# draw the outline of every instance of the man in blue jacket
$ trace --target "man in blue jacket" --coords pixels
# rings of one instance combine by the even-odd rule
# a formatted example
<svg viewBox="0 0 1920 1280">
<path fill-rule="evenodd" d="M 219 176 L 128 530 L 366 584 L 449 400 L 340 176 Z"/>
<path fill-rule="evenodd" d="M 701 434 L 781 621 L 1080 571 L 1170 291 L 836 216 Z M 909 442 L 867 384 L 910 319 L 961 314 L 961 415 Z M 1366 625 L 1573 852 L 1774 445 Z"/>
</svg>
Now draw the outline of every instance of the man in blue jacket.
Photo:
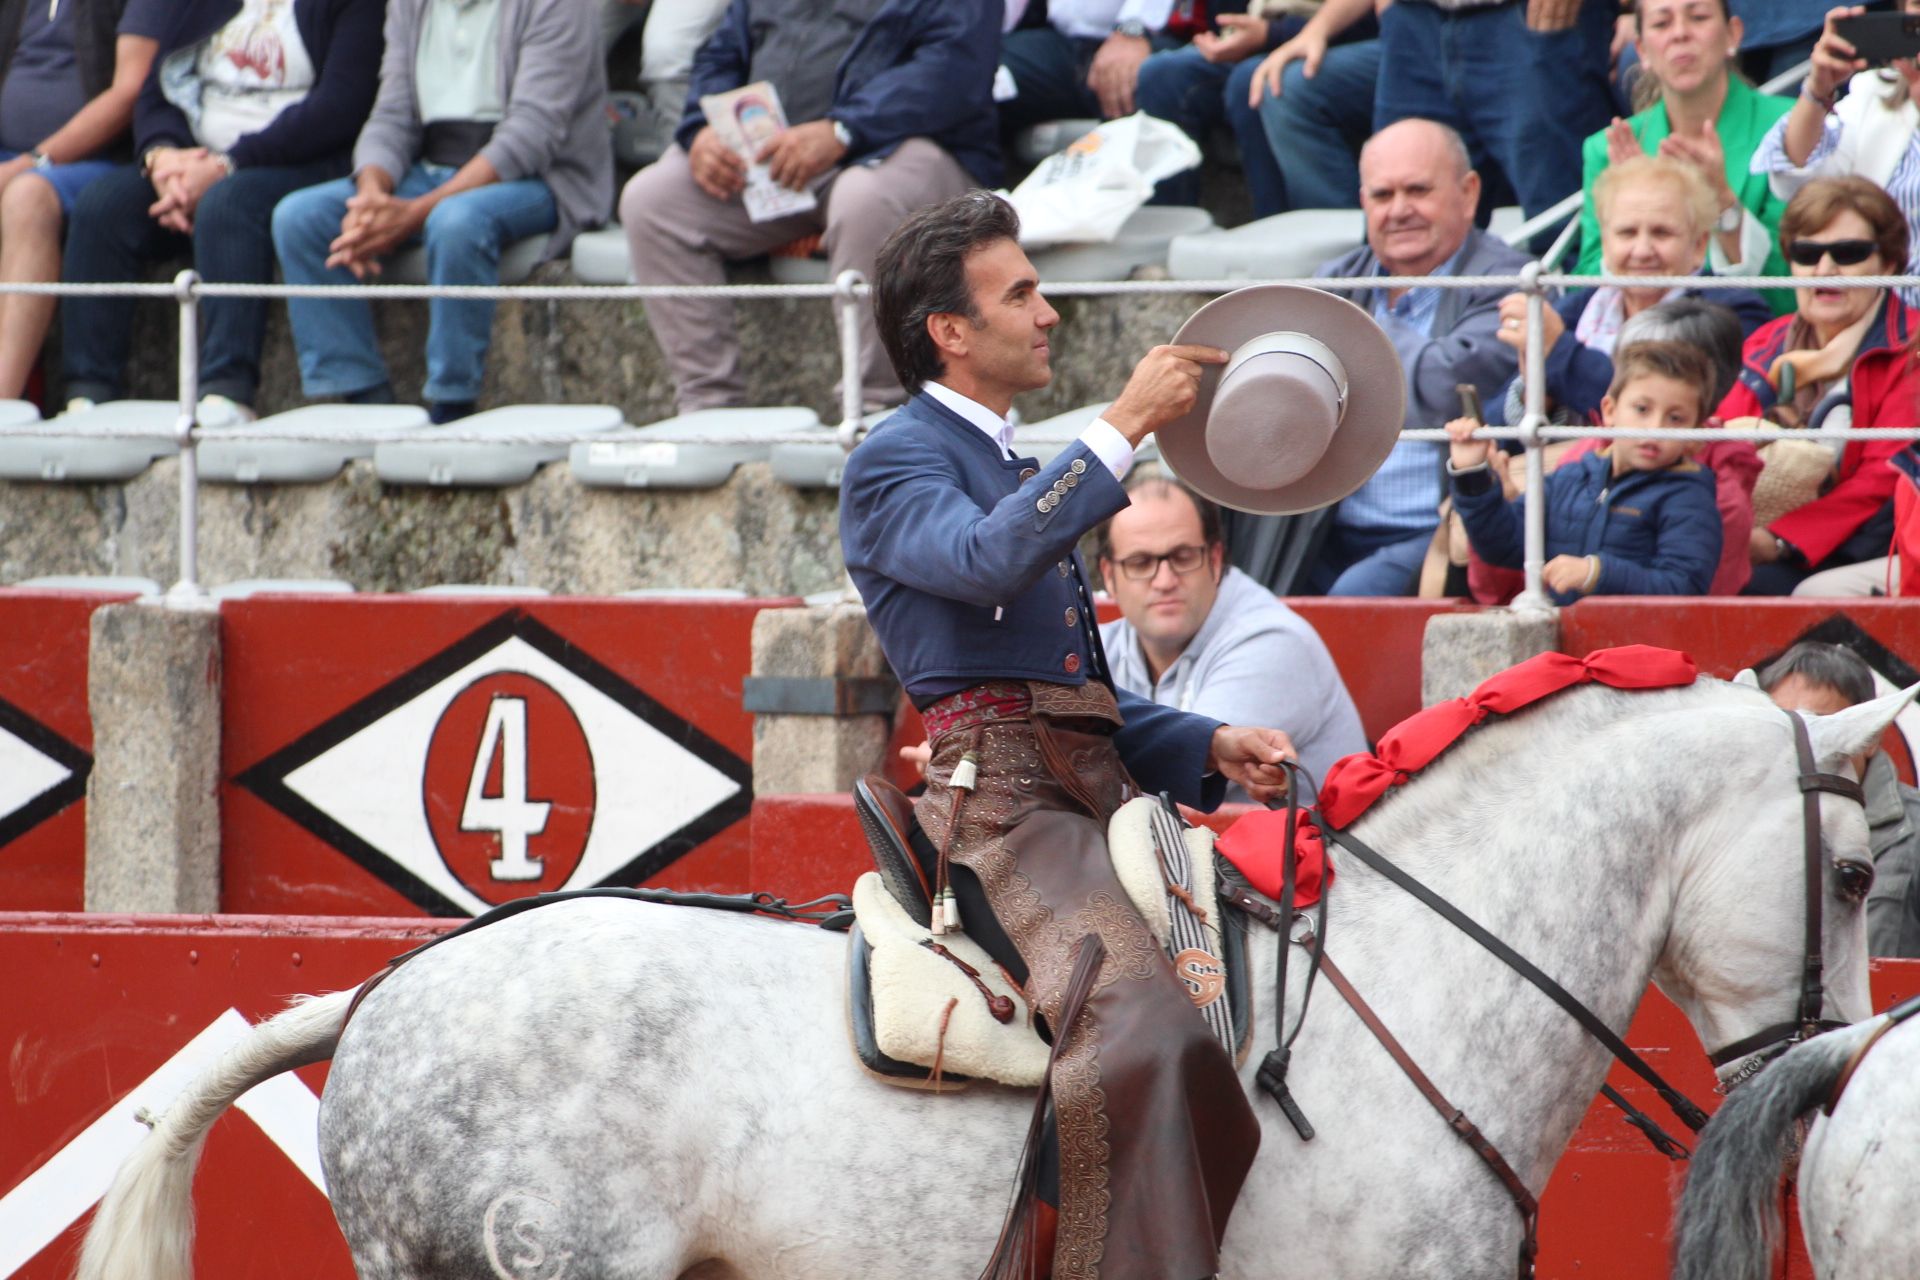
<svg viewBox="0 0 1920 1280">
<path fill-rule="evenodd" d="M 1292 744 L 1276 730 L 1230 727 L 1113 689 L 1076 541 L 1128 502 L 1120 482 L 1144 436 L 1193 408 L 1203 366 L 1226 362 L 1226 352 L 1199 346 L 1154 348 L 1104 415 L 1046 467 L 1016 454 L 1007 417 L 1013 395 L 1050 382 L 1050 332 L 1057 321 L 1017 240 L 1018 218 L 1001 199 L 976 191 L 911 216 L 879 252 L 874 290 L 878 329 L 911 400 L 850 455 L 840 491 L 843 555 L 891 665 L 924 717 L 933 751 L 916 817 L 940 854 L 935 885 L 988 908 L 970 910 L 962 925 L 1012 971 L 1056 1038 L 1049 1092 L 1059 1145 L 1030 1144 L 1014 1208 L 987 1276 L 1057 1275 L 1193 1280 L 1214 1274 L 1229 1212 L 1258 1145 L 1259 1130 L 1228 1054 L 1196 1016 L 1191 998 L 1115 879 L 1105 845 L 1105 822 L 1133 787 L 1210 809 L 1232 779 L 1260 800 L 1280 793 Z"/>
<path fill-rule="evenodd" d="M 851 268 L 870 276 L 879 244 L 912 211 L 1001 178 L 992 91 L 999 45 L 1000 0 L 959 4 L 941 0 L 856 0 L 828 6 L 813 0 L 733 0 L 719 27 L 696 54 L 686 112 L 669 153 L 630 180 L 619 202 L 635 278 L 641 284 L 721 285 L 725 265 L 819 234 L 834 274 Z M 730 299 L 681 297 L 646 301 L 648 320 L 670 366 L 681 412 L 746 403 Z M 777 89 L 788 125 L 758 156 L 778 185 L 814 194 L 815 209 L 754 223 L 741 199 L 747 167 L 706 120 L 699 99 L 765 80 Z M 862 354 L 863 397 L 872 406 L 896 405 L 903 397 L 877 338 L 868 332 Z"/>
</svg>

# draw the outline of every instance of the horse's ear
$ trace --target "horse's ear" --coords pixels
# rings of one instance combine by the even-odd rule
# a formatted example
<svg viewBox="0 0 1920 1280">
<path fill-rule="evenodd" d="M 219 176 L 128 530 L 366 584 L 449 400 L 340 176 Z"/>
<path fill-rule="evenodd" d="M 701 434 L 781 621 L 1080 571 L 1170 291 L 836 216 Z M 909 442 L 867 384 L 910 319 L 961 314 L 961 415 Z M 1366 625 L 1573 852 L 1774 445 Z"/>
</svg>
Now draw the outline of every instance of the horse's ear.
<svg viewBox="0 0 1920 1280">
<path fill-rule="evenodd" d="M 1839 757 L 1852 757 L 1871 751 L 1879 745 L 1883 732 L 1920 692 L 1920 683 L 1901 691 L 1886 695 L 1830 715 L 1811 718 L 1809 722 L 1810 735 L 1816 758 L 1823 762 Z"/>
<path fill-rule="evenodd" d="M 1757 689 L 1760 687 L 1757 674 L 1753 668 L 1744 668 L 1735 674 L 1731 679 L 1730 683 L 1739 686 Z"/>
</svg>

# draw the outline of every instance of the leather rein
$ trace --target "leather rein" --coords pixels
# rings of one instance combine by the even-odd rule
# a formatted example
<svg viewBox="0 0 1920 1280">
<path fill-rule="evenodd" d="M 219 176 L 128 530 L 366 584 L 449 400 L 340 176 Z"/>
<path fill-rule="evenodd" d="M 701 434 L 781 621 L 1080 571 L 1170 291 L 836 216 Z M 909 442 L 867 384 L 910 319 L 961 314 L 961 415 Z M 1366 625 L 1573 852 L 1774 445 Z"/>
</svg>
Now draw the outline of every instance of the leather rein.
<svg viewBox="0 0 1920 1280">
<path fill-rule="evenodd" d="M 1277 1102 L 1303 1141 L 1315 1133 L 1284 1082 L 1293 1044 L 1303 1028 L 1315 978 L 1321 971 L 1441 1118 L 1462 1138 L 1507 1190 L 1525 1224 L 1518 1265 L 1522 1280 L 1532 1277 L 1537 1253 L 1538 1201 L 1521 1178 L 1467 1115 L 1443 1095 L 1325 952 L 1327 893 L 1321 892 L 1315 922 L 1298 940 L 1290 935 L 1296 889 L 1293 850 L 1302 769 L 1288 762 L 1292 783 L 1286 804 L 1288 856 L 1282 857 L 1282 889 L 1278 911 L 1236 878 L 1222 884 L 1226 900 L 1279 932 L 1276 1048 L 1266 1055 L 1255 1079 Z M 1825 792 L 1865 804 L 1860 783 L 1818 771 L 1805 721 L 1790 711 L 1802 797 L 1804 861 L 1806 879 L 1805 946 L 1796 1019 L 1766 1028 L 1708 1055 L 1716 1067 L 1751 1056 L 1758 1064 L 1738 1082 L 1799 1041 L 1846 1024 L 1824 1018 L 1820 794 Z M 1645 1081 L 1691 1131 L 1698 1132 L 1708 1122 L 1706 1112 L 1671 1085 L 1599 1017 L 1552 978 L 1435 891 L 1348 832 L 1321 823 L 1322 834 L 1430 908 L 1552 999 L 1618 1060 Z M 1662 1154 L 1679 1161 L 1691 1153 L 1608 1084 L 1601 1090 Z M 1291 1034 L 1287 1034 L 1285 1004 L 1288 957 L 1292 944 L 1309 950 L 1309 970 L 1300 1013 Z"/>
</svg>

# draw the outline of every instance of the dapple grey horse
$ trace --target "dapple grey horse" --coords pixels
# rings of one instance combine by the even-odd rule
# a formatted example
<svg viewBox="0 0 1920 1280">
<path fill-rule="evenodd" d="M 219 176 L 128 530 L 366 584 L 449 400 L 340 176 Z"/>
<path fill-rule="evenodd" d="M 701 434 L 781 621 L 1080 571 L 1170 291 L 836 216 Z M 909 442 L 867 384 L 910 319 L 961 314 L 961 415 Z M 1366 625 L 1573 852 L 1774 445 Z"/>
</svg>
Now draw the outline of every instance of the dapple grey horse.
<svg viewBox="0 0 1920 1280">
<path fill-rule="evenodd" d="M 1854 1053 L 1880 1022 L 1875 1021 L 1822 1035 L 1795 1047 L 1731 1097 L 1704 1132 L 1691 1167 L 1677 1222 L 1675 1280 L 1768 1280 L 1781 1237 L 1780 1178 L 1798 1120 L 1813 1115 L 1798 1167 L 1797 1188 L 1803 1235 L 1818 1280 L 1911 1280 L 1920 1270 L 1920 1019 L 1909 1019 L 1885 1033 L 1861 1059 L 1830 1117 L 1821 1112 Z"/>
<path fill-rule="evenodd" d="M 509 1280 L 976 1275 L 996 1238 L 1031 1102 L 1021 1091 L 985 1086 L 942 1096 L 879 1084 L 858 1070 L 844 1031 L 845 938 L 815 929 L 681 908 L 588 900 L 529 911 L 423 953 L 372 991 L 342 1031 L 349 991 L 310 1000 L 263 1024 L 184 1093 L 122 1170 L 95 1219 L 82 1254 L 82 1280 L 180 1280 L 189 1273 L 191 1171 L 213 1120 L 250 1085 L 294 1066 L 333 1057 L 319 1131 L 335 1212 L 366 1280 L 496 1276 Z M 1479 729 L 1370 811 L 1352 830 L 1548 971 L 1615 1030 L 1625 1029 L 1650 978 L 1681 1006 L 1709 1048 L 1790 1018 L 1798 996 L 1806 892 L 1796 757 L 1788 717 L 1755 691 L 1704 679 L 1687 688 L 1631 693 L 1585 685 Z M 1341 1001 L 1322 991 L 1296 1047 L 1290 1086 L 1319 1135 L 1305 1144 L 1262 1097 L 1263 1145 L 1225 1239 L 1227 1274 L 1338 1279 L 1512 1277 L 1523 1226 L 1506 1191 L 1436 1115 Z M 1537 1194 L 1602 1081 L 1610 1059 L 1564 1012 L 1433 912 L 1357 861 L 1336 855 L 1327 949 L 1440 1088 L 1476 1122 Z M 1858 1018 L 1868 1011 L 1863 903 L 1822 874 L 1828 1017 Z M 1810 721 L 1819 767 L 1838 772 L 1878 737 L 1912 691 Z M 1871 863 L 1861 807 L 1823 796 L 1823 837 L 1831 859 Z M 1255 934 L 1257 997 L 1274 989 L 1274 936 Z M 1261 999 L 1245 1085 L 1275 1032 L 1270 1000 Z M 1298 1011 L 1305 964 L 1293 964 L 1289 1008 Z"/>
</svg>

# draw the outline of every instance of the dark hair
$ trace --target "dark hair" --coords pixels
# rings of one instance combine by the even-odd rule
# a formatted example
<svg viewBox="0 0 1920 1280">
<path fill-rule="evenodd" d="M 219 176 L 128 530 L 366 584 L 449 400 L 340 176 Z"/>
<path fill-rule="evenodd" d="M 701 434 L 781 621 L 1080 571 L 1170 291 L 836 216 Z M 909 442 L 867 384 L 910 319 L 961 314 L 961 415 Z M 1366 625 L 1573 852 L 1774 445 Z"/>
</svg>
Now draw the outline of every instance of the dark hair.
<svg viewBox="0 0 1920 1280">
<path fill-rule="evenodd" d="M 1705 350 L 1689 341 L 1640 341 L 1616 349 L 1613 359 L 1614 372 L 1607 396 L 1617 399 L 1633 378 L 1650 375 L 1665 377 L 1692 386 L 1697 392 L 1700 409 L 1696 426 L 1706 421 L 1716 404 L 1712 396 L 1719 378 Z"/>
<path fill-rule="evenodd" d="M 1909 251 L 1909 232 L 1906 217 L 1893 199 L 1878 183 L 1856 174 L 1810 180 L 1790 200 L 1779 223 L 1779 241 L 1783 254 L 1793 241 L 1816 234 L 1844 212 L 1853 211 L 1867 223 L 1886 272 L 1905 269 Z"/>
<path fill-rule="evenodd" d="M 1630 318 L 1619 330 L 1618 345 L 1622 347 L 1642 342 L 1671 341 L 1690 343 L 1706 354 L 1718 375 L 1712 394 L 1712 404 L 1717 407 L 1733 387 L 1742 364 L 1744 336 L 1739 319 L 1727 306 L 1703 298 L 1684 296 L 1656 304 Z"/>
<path fill-rule="evenodd" d="M 1769 693 L 1789 676 L 1798 675 L 1807 682 L 1833 689 L 1851 705 L 1857 705 L 1875 698 L 1875 684 L 1871 668 L 1856 652 L 1842 645 L 1813 641 L 1802 641 L 1789 648 L 1786 652 L 1757 672 L 1760 687 Z"/>
<path fill-rule="evenodd" d="M 927 331 L 927 319 L 945 313 L 965 315 L 976 327 L 983 324 L 966 275 L 966 259 L 978 249 L 1001 240 L 1018 240 L 1019 218 L 1009 202 L 980 189 L 919 210 L 898 227 L 879 250 L 871 296 L 879 334 L 901 385 L 912 395 L 945 372 L 945 362 Z"/>
<path fill-rule="evenodd" d="M 1136 478 L 1125 486 L 1125 492 L 1131 497 L 1150 493 L 1157 497 L 1173 493 L 1183 495 L 1192 504 L 1199 518 L 1203 544 L 1210 547 L 1216 544 L 1224 544 L 1221 513 L 1217 505 L 1200 495 L 1182 480 L 1168 476 L 1147 474 Z M 1096 538 L 1097 559 L 1111 559 L 1111 517 L 1098 527 Z"/>
</svg>

